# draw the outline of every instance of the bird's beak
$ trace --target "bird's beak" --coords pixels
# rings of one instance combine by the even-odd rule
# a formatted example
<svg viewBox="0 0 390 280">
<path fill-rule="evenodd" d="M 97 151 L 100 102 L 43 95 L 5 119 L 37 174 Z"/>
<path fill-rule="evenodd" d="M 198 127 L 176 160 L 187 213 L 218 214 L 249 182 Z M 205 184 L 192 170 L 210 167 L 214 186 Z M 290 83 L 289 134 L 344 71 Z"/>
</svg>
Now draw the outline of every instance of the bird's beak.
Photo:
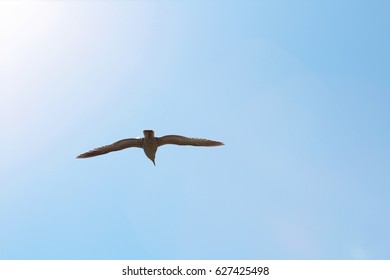
<svg viewBox="0 0 390 280">
<path fill-rule="evenodd" d="M 154 165 L 155 166 L 156 166 L 155 161 L 156 160 L 152 160 L 152 161 Z"/>
</svg>

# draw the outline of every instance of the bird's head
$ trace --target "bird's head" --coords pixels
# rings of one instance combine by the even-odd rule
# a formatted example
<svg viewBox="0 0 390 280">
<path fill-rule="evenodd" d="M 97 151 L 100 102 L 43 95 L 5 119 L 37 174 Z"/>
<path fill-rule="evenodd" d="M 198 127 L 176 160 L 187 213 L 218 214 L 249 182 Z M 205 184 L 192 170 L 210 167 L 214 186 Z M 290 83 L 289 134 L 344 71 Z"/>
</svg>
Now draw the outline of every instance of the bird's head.
<svg viewBox="0 0 390 280">
<path fill-rule="evenodd" d="M 144 137 L 154 137 L 154 130 L 145 130 L 143 131 Z"/>
</svg>

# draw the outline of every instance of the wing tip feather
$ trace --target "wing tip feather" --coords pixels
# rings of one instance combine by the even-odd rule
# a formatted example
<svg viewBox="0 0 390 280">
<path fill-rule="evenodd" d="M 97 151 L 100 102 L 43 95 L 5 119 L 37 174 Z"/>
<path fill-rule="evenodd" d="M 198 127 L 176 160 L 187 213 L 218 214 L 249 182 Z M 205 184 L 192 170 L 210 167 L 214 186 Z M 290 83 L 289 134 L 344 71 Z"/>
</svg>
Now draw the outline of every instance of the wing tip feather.
<svg viewBox="0 0 390 280">
<path fill-rule="evenodd" d="M 79 159 L 85 158 L 89 157 L 84 154 L 81 154 L 77 156 L 76 159 Z"/>
<path fill-rule="evenodd" d="M 220 146 L 225 145 L 224 143 L 219 141 L 214 141 L 217 142 L 213 144 L 216 146 Z"/>
</svg>

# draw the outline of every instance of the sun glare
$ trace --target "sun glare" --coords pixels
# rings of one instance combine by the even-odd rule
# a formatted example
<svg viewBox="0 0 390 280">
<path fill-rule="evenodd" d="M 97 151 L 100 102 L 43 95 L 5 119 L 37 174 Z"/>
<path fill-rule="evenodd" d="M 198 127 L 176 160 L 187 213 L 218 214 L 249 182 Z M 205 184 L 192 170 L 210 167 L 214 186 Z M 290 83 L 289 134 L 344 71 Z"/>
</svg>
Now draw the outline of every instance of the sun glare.
<svg viewBox="0 0 390 280">
<path fill-rule="evenodd" d="M 24 130 L 23 123 L 26 121 L 29 104 L 28 100 L 29 91 L 24 89 L 24 85 L 21 79 L 21 75 L 29 75 L 26 71 L 26 64 L 30 61 L 33 53 L 42 42 L 46 38 L 58 19 L 63 9 L 61 4 L 48 2 L 34 1 L 0 1 L 0 129 L 7 135 L 6 139 L 2 139 L 2 144 L 7 144 L 17 138 L 22 136 Z"/>
<path fill-rule="evenodd" d="M 26 1 L 6 1 L 4 2 L 0 2 L 0 39 L 4 42 L 9 41 L 12 37 L 23 29 L 27 23 L 31 21 L 32 19 L 39 20 L 42 13 L 42 3 L 38 2 Z"/>
<path fill-rule="evenodd" d="M 32 39 L 39 38 L 49 31 L 52 24 L 56 19 L 61 9 L 56 3 L 33 1 L 0 1 L 0 58 L 1 68 L 7 67 L 14 60 L 14 52 L 18 51 L 22 45 Z"/>
</svg>

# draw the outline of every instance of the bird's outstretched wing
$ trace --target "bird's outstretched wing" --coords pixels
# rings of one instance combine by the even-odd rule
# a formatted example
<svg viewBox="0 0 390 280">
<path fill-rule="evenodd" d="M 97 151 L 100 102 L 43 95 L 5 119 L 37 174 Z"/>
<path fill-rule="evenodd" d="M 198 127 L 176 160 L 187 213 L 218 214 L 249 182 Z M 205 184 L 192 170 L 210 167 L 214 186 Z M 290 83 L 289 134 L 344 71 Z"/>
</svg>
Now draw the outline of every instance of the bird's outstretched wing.
<svg viewBox="0 0 390 280">
<path fill-rule="evenodd" d="M 197 138 L 188 138 L 183 136 L 177 135 L 165 135 L 167 136 L 160 137 L 156 137 L 158 145 L 159 146 L 161 146 L 167 144 L 181 145 L 202 146 L 216 146 L 225 145 L 222 142 L 205 139 Z"/>
<path fill-rule="evenodd" d="M 141 148 L 143 147 L 143 138 L 135 139 L 137 138 L 130 138 L 128 139 L 124 139 L 116 142 L 112 144 L 96 148 L 80 155 L 76 157 L 79 158 L 87 158 L 102 155 L 107 153 L 124 149 L 132 147 L 136 147 Z"/>
</svg>

